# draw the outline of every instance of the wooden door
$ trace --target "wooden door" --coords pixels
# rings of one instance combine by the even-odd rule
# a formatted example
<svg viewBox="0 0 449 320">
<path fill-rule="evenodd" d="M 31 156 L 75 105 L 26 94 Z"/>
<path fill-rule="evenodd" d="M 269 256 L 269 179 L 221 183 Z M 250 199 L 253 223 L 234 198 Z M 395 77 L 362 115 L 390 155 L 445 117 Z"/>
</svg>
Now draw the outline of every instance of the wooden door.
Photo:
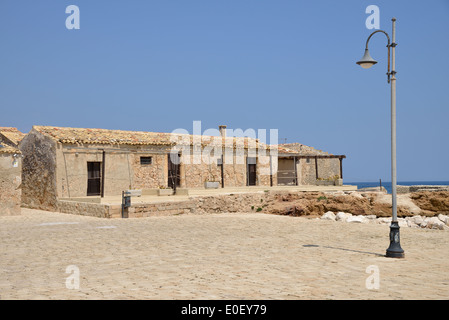
<svg viewBox="0 0 449 320">
<path fill-rule="evenodd" d="M 180 186 L 180 155 L 175 156 L 177 155 L 168 154 L 168 187 L 174 189 Z M 171 160 L 174 155 L 175 159 Z"/>
<path fill-rule="evenodd" d="M 101 195 L 101 162 L 87 162 L 88 177 L 87 196 L 96 196 Z"/>
<path fill-rule="evenodd" d="M 296 168 L 296 162 L 294 158 L 279 158 L 278 161 L 278 171 L 277 173 L 278 185 L 297 185 Z"/>
<path fill-rule="evenodd" d="M 256 158 L 254 157 L 248 157 L 247 160 L 247 185 L 250 186 L 254 186 L 256 185 L 257 175 Z"/>
</svg>

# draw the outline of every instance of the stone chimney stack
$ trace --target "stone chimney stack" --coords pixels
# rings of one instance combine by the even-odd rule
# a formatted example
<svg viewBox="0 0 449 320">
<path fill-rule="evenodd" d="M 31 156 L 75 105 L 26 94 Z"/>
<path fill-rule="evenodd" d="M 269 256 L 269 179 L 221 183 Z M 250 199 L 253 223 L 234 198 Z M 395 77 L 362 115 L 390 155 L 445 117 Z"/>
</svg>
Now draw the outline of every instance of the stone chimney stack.
<svg viewBox="0 0 449 320">
<path fill-rule="evenodd" d="M 225 125 L 220 125 L 219 128 L 219 130 L 221 137 L 226 137 L 226 130 L 227 126 Z"/>
</svg>

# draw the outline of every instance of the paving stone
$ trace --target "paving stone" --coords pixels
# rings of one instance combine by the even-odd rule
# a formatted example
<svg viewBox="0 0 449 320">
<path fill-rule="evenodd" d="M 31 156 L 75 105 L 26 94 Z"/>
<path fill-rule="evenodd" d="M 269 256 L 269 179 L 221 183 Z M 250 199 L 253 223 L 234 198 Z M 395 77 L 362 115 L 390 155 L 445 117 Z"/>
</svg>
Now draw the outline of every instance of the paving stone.
<svg viewBox="0 0 449 320">
<path fill-rule="evenodd" d="M 384 224 L 332 223 L 322 220 L 254 213 L 187 215 L 107 220 L 99 218 L 26 209 L 22 209 L 22 216 L 0 216 L 0 299 L 273 299 L 449 299 L 449 287 L 447 272 L 449 265 L 449 232 L 419 228 L 401 228 L 401 244 L 405 252 L 405 259 L 385 258 L 385 251 L 389 244 L 389 226 Z M 379 271 L 380 289 L 368 289 L 366 283 L 368 276 L 367 267 L 375 265 Z M 76 266 L 79 271 L 79 289 L 67 289 L 66 282 L 74 273 L 66 273 L 67 266 Z M 115 228 L 98 229 L 112 224 Z"/>
</svg>

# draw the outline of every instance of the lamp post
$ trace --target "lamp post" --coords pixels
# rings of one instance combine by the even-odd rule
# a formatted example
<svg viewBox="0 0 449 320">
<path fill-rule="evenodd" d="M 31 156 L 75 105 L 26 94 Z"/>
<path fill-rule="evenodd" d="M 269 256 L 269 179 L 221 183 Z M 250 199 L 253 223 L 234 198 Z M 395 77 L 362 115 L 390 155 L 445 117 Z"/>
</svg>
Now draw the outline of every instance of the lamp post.
<svg viewBox="0 0 449 320">
<path fill-rule="evenodd" d="M 388 42 L 387 46 L 388 50 L 388 71 L 387 73 L 388 81 L 391 85 L 391 172 L 392 194 L 392 219 L 390 227 L 390 245 L 386 251 L 386 256 L 396 258 L 404 258 L 404 251 L 400 245 L 400 238 L 399 225 L 397 219 L 397 197 L 396 186 L 397 182 L 396 175 L 396 92 L 395 49 L 396 45 L 395 40 L 395 26 L 396 18 L 392 18 L 392 41 L 390 44 L 390 37 L 385 31 L 379 30 L 373 32 L 368 38 L 366 42 L 366 46 L 364 55 L 361 60 L 356 63 L 366 69 L 371 67 L 378 62 L 369 55 L 368 45 L 370 38 L 375 34 L 380 32 L 386 35 Z M 390 52 L 391 54 L 391 72 L 390 69 Z"/>
</svg>

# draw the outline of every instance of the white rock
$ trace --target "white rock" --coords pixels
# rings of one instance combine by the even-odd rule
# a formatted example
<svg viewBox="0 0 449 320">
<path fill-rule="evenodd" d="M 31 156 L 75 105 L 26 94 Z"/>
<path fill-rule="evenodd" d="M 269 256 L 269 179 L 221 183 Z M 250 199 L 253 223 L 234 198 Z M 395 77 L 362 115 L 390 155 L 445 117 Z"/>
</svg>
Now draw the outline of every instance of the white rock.
<svg viewBox="0 0 449 320">
<path fill-rule="evenodd" d="M 351 223 L 351 222 L 354 223 L 368 223 L 368 219 L 363 216 L 359 215 L 357 216 L 352 216 L 347 218 L 346 222 Z"/>
<path fill-rule="evenodd" d="M 426 228 L 428 223 L 427 220 L 428 222 L 428 218 L 424 218 L 420 225 L 421 228 Z"/>
<path fill-rule="evenodd" d="M 440 220 L 447 225 L 449 225 L 449 216 L 441 214 L 439 214 L 438 217 L 439 221 Z"/>
<path fill-rule="evenodd" d="M 427 222 L 427 226 L 425 227 L 432 229 L 436 229 L 443 230 L 445 225 L 446 224 L 437 217 L 431 217 L 424 220 Z"/>
<path fill-rule="evenodd" d="M 398 218 L 398 223 L 399 227 L 408 227 L 408 224 L 405 218 Z"/>
<path fill-rule="evenodd" d="M 335 215 L 332 211 L 329 211 L 325 213 L 321 216 L 321 219 L 326 220 L 330 220 L 334 221 L 336 220 L 336 216 Z"/>
<path fill-rule="evenodd" d="M 409 217 L 409 221 L 410 221 L 414 224 L 419 226 L 423 223 L 424 219 L 419 215 L 414 215 L 416 216 Z"/>
<path fill-rule="evenodd" d="M 358 192 L 355 192 L 351 193 L 351 197 L 352 196 L 356 198 L 360 199 L 365 198 Z"/>
<path fill-rule="evenodd" d="M 391 222 L 391 218 L 378 218 L 377 221 L 380 224 L 390 224 Z"/>
<path fill-rule="evenodd" d="M 352 214 L 343 212 L 338 212 L 336 215 L 336 221 L 341 221 L 345 222 L 348 218 L 352 216 Z"/>
<path fill-rule="evenodd" d="M 412 221 L 408 219 L 407 220 L 407 226 L 409 227 L 411 227 L 414 228 L 419 226 Z"/>
<path fill-rule="evenodd" d="M 407 217 L 406 219 L 407 225 L 408 227 L 417 228 L 419 227 L 419 225 L 413 221 L 415 220 L 411 218 L 414 218 L 412 217 Z"/>
</svg>

